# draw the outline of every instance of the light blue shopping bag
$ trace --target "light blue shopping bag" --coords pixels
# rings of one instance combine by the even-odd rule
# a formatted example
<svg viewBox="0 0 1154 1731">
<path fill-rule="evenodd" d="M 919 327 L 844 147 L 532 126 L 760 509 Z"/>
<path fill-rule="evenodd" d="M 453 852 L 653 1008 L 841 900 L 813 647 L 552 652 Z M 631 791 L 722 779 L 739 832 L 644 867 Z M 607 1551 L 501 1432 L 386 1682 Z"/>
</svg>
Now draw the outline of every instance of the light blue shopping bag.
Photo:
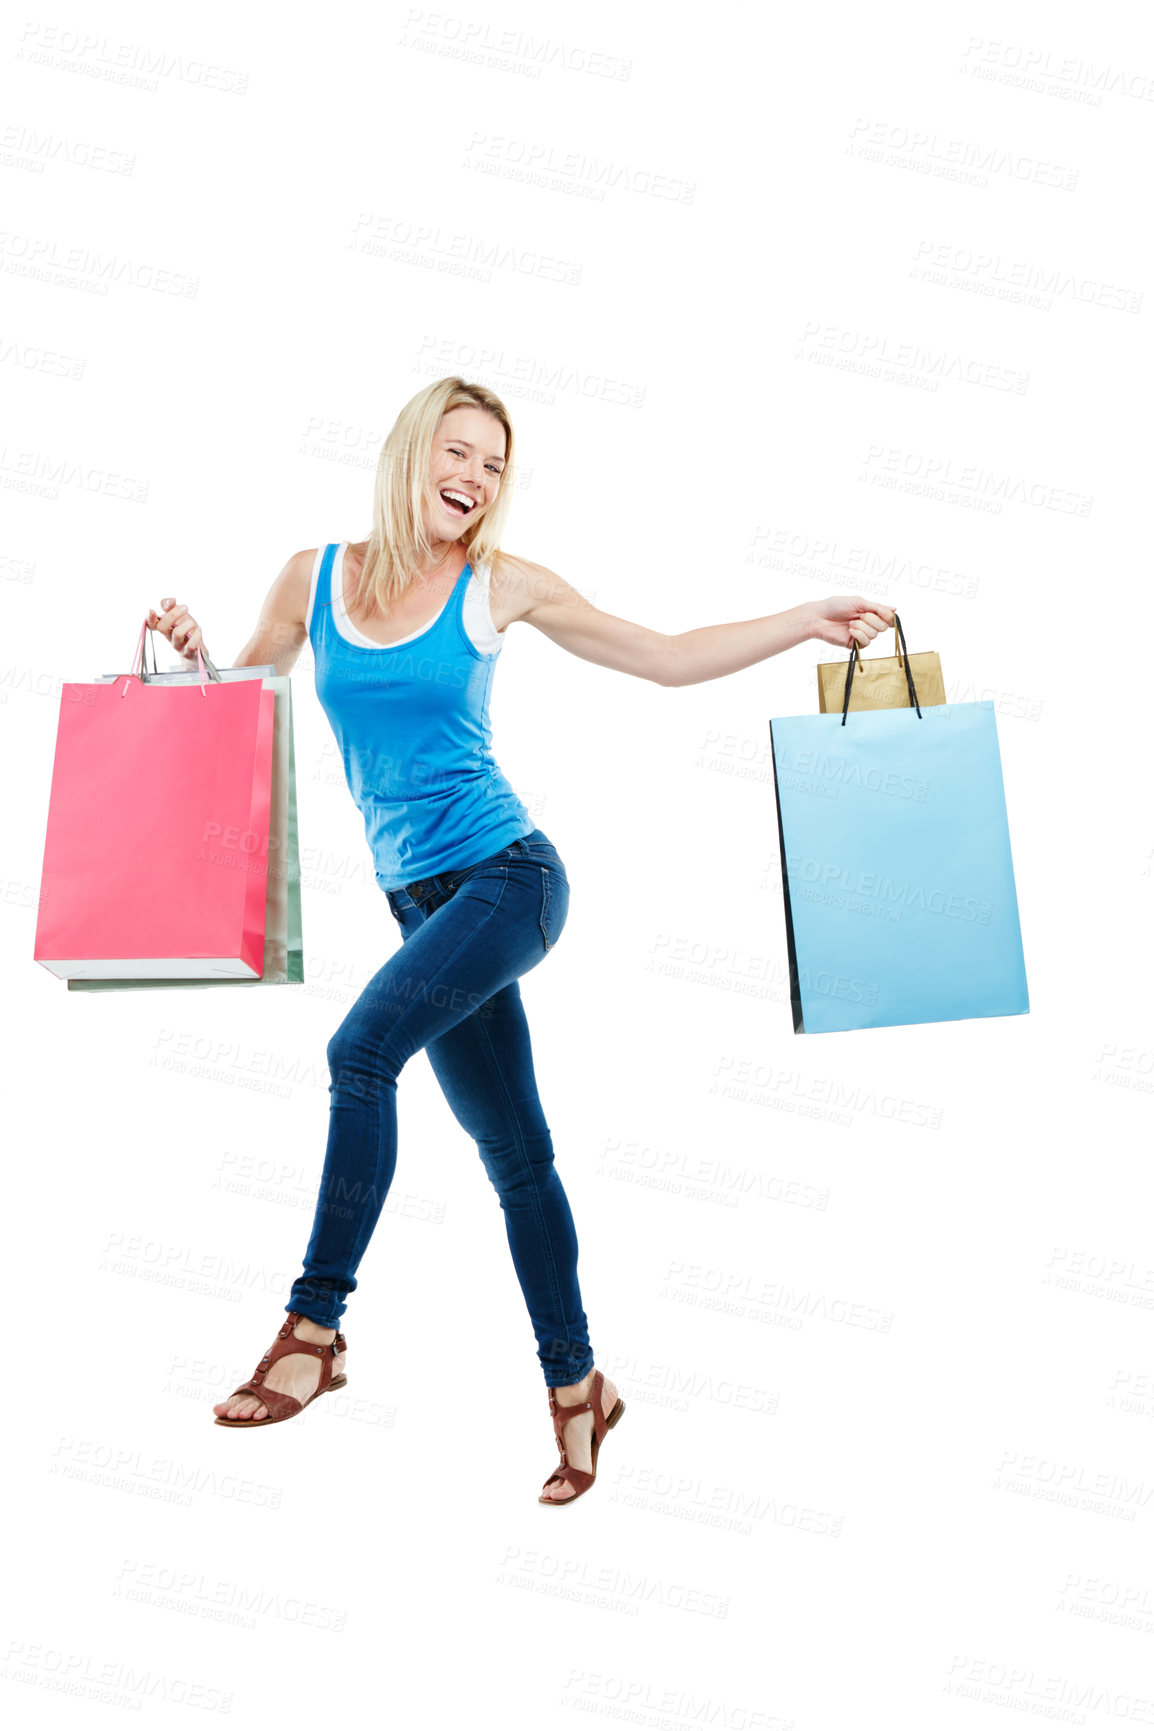
<svg viewBox="0 0 1154 1731">
<path fill-rule="evenodd" d="M 986 702 L 776 718 L 770 721 L 795 1033 L 811 1033 L 1029 1013 L 1029 1004 L 994 708 Z"/>
</svg>

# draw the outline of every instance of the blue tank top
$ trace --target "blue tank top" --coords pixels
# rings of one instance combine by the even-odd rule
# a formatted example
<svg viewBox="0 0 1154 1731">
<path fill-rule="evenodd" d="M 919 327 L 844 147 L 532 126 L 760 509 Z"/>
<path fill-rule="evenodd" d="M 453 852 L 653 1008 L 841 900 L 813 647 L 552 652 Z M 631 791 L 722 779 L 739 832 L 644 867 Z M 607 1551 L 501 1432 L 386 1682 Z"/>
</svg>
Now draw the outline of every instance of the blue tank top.
<svg viewBox="0 0 1154 1731">
<path fill-rule="evenodd" d="M 341 633 L 332 614 L 333 563 L 341 542 L 325 546 L 312 599 L 309 632 L 315 663 L 315 687 L 341 751 L 348 785 L 363 818 L 380 888 L 387 891 L 436 874 L 474 864 L 533 831 L 534 822 L 493 759 L 488 706 L 498 652 L 483 655 L 467 637 L 462 607 L 473 567 L 466 563 L 446 604 L 431 625 L 416 637 L 397 645 L 364 647 Z"/>
</svg>

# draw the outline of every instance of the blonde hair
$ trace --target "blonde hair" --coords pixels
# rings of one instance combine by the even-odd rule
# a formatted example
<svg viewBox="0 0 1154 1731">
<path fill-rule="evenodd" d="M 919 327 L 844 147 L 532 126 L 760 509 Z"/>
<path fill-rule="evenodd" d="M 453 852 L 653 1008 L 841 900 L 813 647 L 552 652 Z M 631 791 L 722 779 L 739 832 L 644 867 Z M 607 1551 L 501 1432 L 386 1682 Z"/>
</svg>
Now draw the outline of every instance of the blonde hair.
<svg viewBox="0 0 1154 1731">
<path fill-rule="evenodd" d="M 431 499 L 429 472 L 433 441 L 444 414 L 459 407 L 477 407 L 497 418 L 506 436 L 505 460 L 496 496 L 487 513 L 460 538 L 473 569 L 490 563 L 498 552 L 512 499 L 514 444 L 512 424 L 506 407 L 493 391 L 455 376 L 434 381 L 418 393 L 402 408 L 380 451 L 374 485 L 372 527 L 351 610 L 371 609 L 373 603 L 384 613 L 435 559 L 424 529 L 424 507 Z"/>
</svg>

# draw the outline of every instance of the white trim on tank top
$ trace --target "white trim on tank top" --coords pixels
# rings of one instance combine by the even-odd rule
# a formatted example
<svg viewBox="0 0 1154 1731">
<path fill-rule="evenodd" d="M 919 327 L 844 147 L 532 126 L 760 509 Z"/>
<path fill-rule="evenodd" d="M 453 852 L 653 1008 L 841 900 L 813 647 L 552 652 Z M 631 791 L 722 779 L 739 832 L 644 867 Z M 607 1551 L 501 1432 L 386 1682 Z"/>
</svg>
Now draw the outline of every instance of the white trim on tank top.
<svg viewBox="0 0 1154 1731">
<path fill-rule="evenodd" d="M 489 606 L 490 569 L 486 566 L 473 572 L 466 586 L 462 614 L 466 634 L 479 653 L 487 655 L 501 652 L 505 637 L 495 629 Z M 331 597 L 334 623 L 339 634 L 356 645 L 373 649 L 386 649 L 400 646 L 424 635 L 440 619 L 448 600 L 433 619 L 417 630 L 393 643 L 381 644 L 364 635 L 349 618 L 343 597 L 343 555 L 349 543 L 341 542 L 333 559 Z M 324 545 L 318 549 L 312 573 L 309 602 L 306 614 L 306 629 L 310 629 L 320 567 L 325 549 Z"/>
</svg>

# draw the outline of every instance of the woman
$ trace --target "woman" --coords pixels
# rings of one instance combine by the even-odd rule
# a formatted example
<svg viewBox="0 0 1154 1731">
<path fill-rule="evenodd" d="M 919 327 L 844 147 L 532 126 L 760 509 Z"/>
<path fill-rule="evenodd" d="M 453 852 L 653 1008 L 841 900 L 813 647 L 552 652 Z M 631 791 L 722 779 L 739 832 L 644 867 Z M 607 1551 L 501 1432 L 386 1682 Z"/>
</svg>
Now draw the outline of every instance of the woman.
<svg viewBox="0 0 1154 1731">
<path fill-rule="evenodd" d="M 492 758 L 487 700 L 504 633 L 512 622 L 528 622 L 577 657 L 669 687 L 720 678 L 814 637 L 844 648 L 869 642 L 893 620 L 891 609 L 854 596 L 805 603 L 780 614 L 669 635 L 599 611 L 554 572 L 500 550 L 513 486 L 514 441 L 509 414 L 493 392 L 453 376 L 428 385 L 404 407 L 379 454 L 370 537 L 294 554 L 271 587 L 256 630 L 235 663 L 291 669 L 307 636 L 314 651 L 316 688 L 342 752 L 350 791 L 362 812 L 379 884 L 401 929 L 402 944 L 364 989 L 329 1043 L 330 1105 L 328 1144 L 311 1238 L 277 1338 L 249 1382 L 214 1408 L 218 1423 L 248 1429 L 294 1416 L 327 1389 L 344 1384 L 345 1342 L 337 1327 L 396 1168 L 396 1080 L 406 1060 L 423 1047 L 458 1122 L 474 1138 L 504 1212 L 508 1241 L 535 1333 L 561 1460 L 537 1499 L 550 1504 L 575 1500 L 593 1484 L 599 1443 L 624 1410 L 615 1385 L 595 1367 L 576 1272 L 578 1243 L 538 1093 L 518 979 L 544 959 L 566 924 L 570 885 L 557 849 L 532 820 Z M 203 633 L 184 605 L 169 597 L 148 619 L 185 658 L 194 659 Z"/>
</svg>

